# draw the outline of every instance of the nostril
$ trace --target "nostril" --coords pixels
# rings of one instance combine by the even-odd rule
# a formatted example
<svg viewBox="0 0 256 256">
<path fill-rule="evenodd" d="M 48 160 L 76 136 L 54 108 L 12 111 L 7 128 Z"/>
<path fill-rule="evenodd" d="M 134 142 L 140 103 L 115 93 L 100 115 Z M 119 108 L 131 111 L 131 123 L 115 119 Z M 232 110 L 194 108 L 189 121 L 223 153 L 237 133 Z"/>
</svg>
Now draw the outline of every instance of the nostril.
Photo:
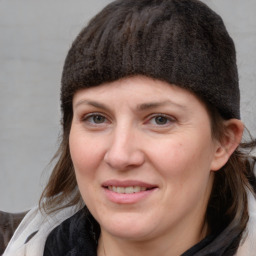
<svg viewBox="0 0 256 256">
<path fill-rule="evenodd" d="M 110 166 L 115 169 L 120 170 L 125 170 L 130 169 L 134 167 L 137 167 L 143 164 L 145 160 L 144 153 L 139 150 L 135 149 L 129 151 L 125 150 L 118 150 L 114 148 L 113 148 L 106 152 L 106 153 L 104 157 L 104 161 Z"/>
</svg>

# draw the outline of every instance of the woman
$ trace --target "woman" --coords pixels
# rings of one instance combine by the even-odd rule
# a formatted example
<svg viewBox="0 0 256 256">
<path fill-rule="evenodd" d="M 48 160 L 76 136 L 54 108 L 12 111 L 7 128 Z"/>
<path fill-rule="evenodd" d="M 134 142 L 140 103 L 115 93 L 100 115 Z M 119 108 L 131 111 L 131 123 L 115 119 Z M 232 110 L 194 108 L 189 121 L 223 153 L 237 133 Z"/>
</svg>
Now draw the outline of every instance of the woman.
<svg viewBox="0 0 256 256">
<path fill-rule="evenodd" d="M 41 198 L 40 207 L 31 210 L 18 228 L 4 255 L 96 255 L 101 256 L 114 255 L 226 255 L 255 255 L 255 202 L 254 193 L 256 189 L 253 171 L 255 159 L 247 153 L 246 148 L 252 149 L 256 142 L 241 143 L 244 126 L 240 120 L 239 91 L 235 49 L 220 17 L 201 2 L 194 0 L 118 0 L 107 6 L 79 34 L 68 53 L 63 70 L 61 94 L 63 134 L 57 157 L 57 163 Z"/>
</svg>

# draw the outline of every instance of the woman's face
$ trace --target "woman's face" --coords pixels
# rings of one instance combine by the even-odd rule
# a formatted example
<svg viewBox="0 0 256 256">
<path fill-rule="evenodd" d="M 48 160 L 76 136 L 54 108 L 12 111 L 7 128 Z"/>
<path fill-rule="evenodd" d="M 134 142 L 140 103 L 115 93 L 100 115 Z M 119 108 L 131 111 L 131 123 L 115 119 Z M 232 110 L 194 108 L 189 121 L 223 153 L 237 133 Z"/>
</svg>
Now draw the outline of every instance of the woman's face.
<svg viewBox="0 0 256 256">
<path fill-rule="evenodd" d="M 102 233 L 110 236 L 140 241 L 183 232 L 185 237 L 189 229 L 199 233 L 204 224 L 206 207 L 212 187 L 213 177 L 212 170 L 215 165 L 215 153 L 217 149 L 217 143 L 212 137 L 209 117 L 205 107 L 193 94 L 183 89 L 159 80 L 155 80 L 141 76 L 137 76 L 78 91 L 73 97 L 73 108 L 74 114 L 69 139 L 71 155 L 79 188 L 83 199 L 92 214 L 100 224 Z"/>
</svg>

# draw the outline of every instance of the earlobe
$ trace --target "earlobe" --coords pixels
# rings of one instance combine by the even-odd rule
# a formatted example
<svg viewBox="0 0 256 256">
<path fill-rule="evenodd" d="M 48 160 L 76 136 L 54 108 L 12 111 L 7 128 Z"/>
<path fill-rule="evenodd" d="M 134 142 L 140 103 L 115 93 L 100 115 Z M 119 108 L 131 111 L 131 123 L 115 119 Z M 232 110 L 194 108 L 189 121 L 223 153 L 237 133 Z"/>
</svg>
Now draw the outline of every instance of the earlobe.
<svg viewBox="0 0 256 256">
<path fill-rule="evenodd" d="M 214 158 L 212 162 L 211 169 L 213 171 L 217 171 L 223 167 L 225 165 L 232 154 L 236 149 L 240 143 L 242 138 L 244 127 L 243 123 L 240 120 L 236 119 L 229 119 L 231 120 L 224 121 L 224 133 L 219 141 L 217 141 L 216 145 Z"/>
</svg>

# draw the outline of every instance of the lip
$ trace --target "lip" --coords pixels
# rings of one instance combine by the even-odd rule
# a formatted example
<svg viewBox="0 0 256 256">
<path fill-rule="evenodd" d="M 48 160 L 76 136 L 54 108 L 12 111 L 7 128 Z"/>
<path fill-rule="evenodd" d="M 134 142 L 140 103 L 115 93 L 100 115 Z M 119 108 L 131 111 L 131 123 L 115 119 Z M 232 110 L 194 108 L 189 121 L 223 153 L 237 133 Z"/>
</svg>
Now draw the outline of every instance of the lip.
<svg viewBox="0 0 256 256">
<path fill-rule="evenodd" d="M 111 186 L 122 187 L 136 186 L 145 187 L 148 189 L 157 187 L 157 185 L 135 180 L 122 180 L 124 181 L 118 180 L 114 180 L 114 179 L 112 180 L 108 180 L 102 183 L 102 186 L 105 187 Z"/>
<path fill-rule="evenodd" d="M 158 186 L 157 185 L 144 182 L 135 180 L 126 180 L 122 181 L 118 180 L 109 180 L 102 183 L 102 187 L 107 198 L 110 201 L 117 204 L 134 204 L 142 200 L 144 200 L 154 193 L 158 188 Z M 147 190 L 129 194 L 122 193 L 118 193 L 108 189 L 109 186 L 122 187 L 129 187 L 134 186 L 145 187 Z"/>
</svg>

